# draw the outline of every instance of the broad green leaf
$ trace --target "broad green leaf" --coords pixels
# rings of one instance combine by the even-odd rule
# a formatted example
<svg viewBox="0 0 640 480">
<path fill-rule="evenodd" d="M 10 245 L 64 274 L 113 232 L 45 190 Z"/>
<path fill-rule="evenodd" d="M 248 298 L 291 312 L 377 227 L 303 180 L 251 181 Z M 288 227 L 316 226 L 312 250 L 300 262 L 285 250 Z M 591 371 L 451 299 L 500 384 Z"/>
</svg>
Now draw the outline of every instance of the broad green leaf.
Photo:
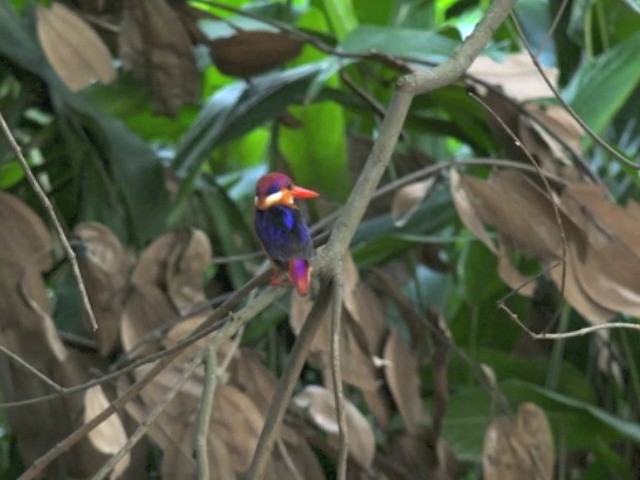
<svg viewBox="0 0 640 480">
<path fill-rule="evenodd" d="M 21 181 L 24 177 L 24 171 L 20 165 L 17 161 L 12 161 L 4 163 L 0 163 L 0 190 L 5 190 L 11 187 Z"/>
<path fill-rule="evenodd" d="M 352 243 L 352 250 L 359 265 L 364 266 L 379 265 L 406 252 L 409 247 L 416 244 L 417 236 L 432 235 L 436 234 L 449 222 L 455 218 L 455 212 L 452 207 L 448 189 L 436 189 L 419 207 L 406 224 L 402 227 L 396 227 L 390 214 L 382 215 L 363 221 L 356 231 Z"/>
<path fill-rule="evenodd" d="M 342 106 L 334 102 L 321 101 L 313 104 L 290 108 L 290 113 L 299 121 L 300 125 L 293 128 L 282 126 L 279 131 L 278 146 L 288 164 L 296 181 L 301 185 L 307 185 L 320 191 L 324 196 L 339 200 L 346 198 L 349 184 L 346 163 L 346 145 L 345 120 Z M 310 83 L 310 89 L 318 90 L 321 81 L 330 86 L 337 86 L 338 82 L 335 73 L 340 65 L 334 58 L 324 59 L 324 55 L 312 48 L 305 48 L 295 63 L 314 62 L 325 65 Z M 312 28 L 318 31 L 325 31 L 328 27 L 322 15 L 317 9 L 312 9 L 300 18 L 299 26 L 303 28 Z"/>
<path fill-rule="evenodd" d="M 310 82 L 318 73 L 323 66 L 320 62 L 256 77 L 250 83 L 236 82 L 225 87 L 216 92 L 202 109 L 191 127 L 185 135 L 171 165 L 184 179 L 181 183 L 179 192 L 170 217 L 170 224 L 180 223 L 188 197 L 194 188 L 194 182 L 203 162 L 207 161 L 213 150 L 249 132 L 255 128 L 274 118 L 291 104 L 300 102 L 308 88 Z"/>
<path fill-rule="evenodd" d="M 70 92 L 53 71 L 44 58 L 33 36 L 29 36 L 14 12 L 4 3 L 0 3 L 0 35 L 5 41 L 0 42 L 0 53 L 46 81 L 48 85 L 50 97 L 60 121 L 68 121 L 75 131 L 75 135 L 93 140 L 90 144 L 98 158 L 106 165 L 102 169 L 113 176 L 121 197 L 117 197 L 126 205 L 126 220 L 130 235 L 140 244 L 145 242 L 158 235 L 164 228 L 167 215 L 168 195 L 166 191 L 159 161 L 151 147 L 134 134 L 119 120 L 106 116 L 81 95 Z"/>
<path fill-rule="evenodd" d="M 386 27 L 367 25 L 361 25 L 347 36 L 340 46 L 344 51 L 354 53 L 367 53 L 373 50 L 390 55 L 413 56 L 430 61 L 442 61 L 450 57 L 459 43 L 449 38 L 434 32 L 415 29 Z"/>
<path fill-rule="evenodd" d="M 352 0 L 353 8 L 357 18 L 360 24 L 386 25 L 390 22 L 395 0 L 377 0 L 373 2 L 370 0 Z"/>
<path fill-rule="evenodd" d="M 640 445 L 640 426 L 630 421 L 623 420 L 592 404 L 571 398 L 529 383 L 514 380 L 497 383 L 497 387 L 509 402 L 514 410 L 520 404 L 528 401 L 533 402 L 545 410 L 549 418 L 554 434 L 556 445 L 563 445 L 568 451 L 572 451 L 591 448 L 595 442 L 602 441 L 607 443 L 627 439 Z M 492 396 L 485 389 L 476 388 L 465 391 L 459 391 L 450 398 L 444 429 L 444 436 L 460 459 L 474 461 L 481 461 L 484 431 L 493 417 Z"/>
<path fill-rule="evenodd" d="M 607 126 L 640 82 L 640 31 L 636 34 L 586 64 L 578 71 L 564 91 L 564 97 L 586 123 L 598 133 L 602 133 Z"/>
<path fill-rule="evenodd" d="M 358 26 L 358 20 L 353 7 L 351 0 L 320 0 L 316 3 L 321 3 L 323 10 L 325 11 L 333 31 L 338 39 L 339 40 L 343 39 Z"/>
</svg>

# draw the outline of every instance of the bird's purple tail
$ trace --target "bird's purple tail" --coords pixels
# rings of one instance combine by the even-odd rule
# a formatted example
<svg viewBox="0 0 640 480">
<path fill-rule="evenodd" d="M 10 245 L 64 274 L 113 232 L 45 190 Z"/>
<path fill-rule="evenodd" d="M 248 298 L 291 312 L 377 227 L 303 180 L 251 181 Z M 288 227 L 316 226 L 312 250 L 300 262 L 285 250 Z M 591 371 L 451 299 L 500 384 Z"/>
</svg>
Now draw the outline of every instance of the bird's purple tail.
<svg viewBox="0 0 640 480">
<path fill-rule="evenodd" d="M 292 283 L 295 287 L 299 295 L 304 296 L 308 295 L 311 269 L 308 261 L 303 259 L 291 259 L 289 262 L 288 276 Z"/>
</svg>

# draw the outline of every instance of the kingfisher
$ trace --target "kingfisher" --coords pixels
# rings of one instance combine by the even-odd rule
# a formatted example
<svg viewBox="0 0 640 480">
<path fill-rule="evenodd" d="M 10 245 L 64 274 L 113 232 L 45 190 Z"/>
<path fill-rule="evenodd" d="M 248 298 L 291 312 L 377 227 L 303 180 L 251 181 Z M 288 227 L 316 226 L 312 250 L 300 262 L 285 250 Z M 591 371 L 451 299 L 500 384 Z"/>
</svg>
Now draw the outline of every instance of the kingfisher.
<svg viewBox="0 0 640 480">
<path fill-rule="evenodd" d="M 309 290 L 311 267 L 310 263 L 315 254 L 308 226 L 294 202 L 295 199 L 305 199 L 318 197 L 319 193 L 295 185 L 289 177 L 279 172 L 273 172 L 264 175 L 257 181 L 255 195 L 255 212 L 254 225 L 256 233 L 259 238 L 266 253 L 274 265 L 274 274 L 271 280 L 271 285 L 281 285 L 280 276 L 282 272 L 286 273 L 299 295 L 306 296 Z"/>
</svg>

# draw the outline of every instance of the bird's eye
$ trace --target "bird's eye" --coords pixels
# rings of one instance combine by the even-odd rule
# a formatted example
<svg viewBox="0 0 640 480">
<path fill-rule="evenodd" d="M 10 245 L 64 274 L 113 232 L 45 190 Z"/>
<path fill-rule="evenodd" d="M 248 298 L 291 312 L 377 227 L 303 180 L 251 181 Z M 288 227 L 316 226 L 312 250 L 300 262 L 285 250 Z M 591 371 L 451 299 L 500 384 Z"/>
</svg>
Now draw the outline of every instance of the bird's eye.
<svg viewBox="0 0 640 480">
<path fill-rule="evenodd" d="M 287 189 L 290 190 L 293 188 L 293 183 L 289 182 L 286 186 Z"/>
</svg>

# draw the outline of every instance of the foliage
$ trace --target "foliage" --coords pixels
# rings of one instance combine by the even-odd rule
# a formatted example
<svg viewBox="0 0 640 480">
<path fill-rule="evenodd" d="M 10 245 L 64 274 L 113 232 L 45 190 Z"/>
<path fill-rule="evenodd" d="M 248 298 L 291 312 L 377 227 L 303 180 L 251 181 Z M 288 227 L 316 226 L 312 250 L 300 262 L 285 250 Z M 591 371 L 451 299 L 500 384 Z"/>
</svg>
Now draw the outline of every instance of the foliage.
<svg viewBox="0 0 640 480">
<path fill-rule="evenodd" d="M 485 432 L 550 453 L 551 463 L 584 478 L 632 478 L 640 465 L 640 362 L 637 331 L 618 330 L 553 341 L 533 340 L 514 317 L 535 332 L 562 332 L 611 321 L 634 321 L 640 314 L 639 174 L 578 126 L 540 78 L 545 72 L 580 118 L 623 158 L 640 160 L 640 12 L 632 2 L 522 1 L 462 80 L 414 101 L 381 189 L 356 232 L 345 264 L 343 361 L 354 471 L 380 471 L 389 478 L 411 478 L 415 472 L 447 478 L 482 478 L 500 478 L 510 478 L 498 466 L 509 459 L 534 478 L 540 467 L 510 452 L 492 458 L 494 473 L 485 464 L 494 447 Z M 251 227 L 255 180 L 267 170 L 286 171 L 300 184 L 323 193 L 320 201 L 304 206 L 319 242 L 325 241 L 339 205 L 349 196 L 377 134 L 397 76 L 415 68 L 429 68 L 449 58 L 487 8 L 487 2 L 354 0 L 188 2 L 127 2 L 65 2 L 108 47 L 118 66 L 113 83 L 93 82 L 103 65 L 56 60 L 52 50 L 71 60 L 78 43 L 42 30 L 41 2 L 0 2 L 0 109 L 66 229 L 72 233 L 100 328 L 95 334 L 86 327 L 71 276 L 42 220 L 46 217 L 6 141 L 0 143 L 0 343 L 64 387 L 88 381 L 94 369 L 105 371 L 175 344 L 208 313 L 175 322 L 207 299 L 223 298 L 238 290 L 265 265 Z M 238 354 L 231 343 L 220 347 L 217 361 L 228 369 L 217 388 L 212 417 L 211 448 L 222 479 L 246 470 L 287 353 L 314 302 L 294 296 L 262 312 L 245 330 Z M 291 463 L 313 479 L 332 475 L 338 436 L 330 380 L 329 320 L 317 336 L 287 420 L 282 448 L 273 457 L 274 472 L 293 479 Z M 8 411 L 0 430 L 0 473 L 22 470 L 56 443 L 30 442 L 36 425 L 58 441 L 134 381 L 124 377 L 101 390 Z M 140 476 L 193 472 L 194 416 L 202 390 L 202 373 L 195 373 L 148 434 L 150 452 L 135 449 L 127 460 Z M 114 433 L 106 443 L 95 436 L 69 454 L 78 460 L 75 475 L 89 475 L 120 448 L 132 423 L 140 423 L 178 379 L 179 367 L 162 373 L 126 410 L 103 425 Z M 3 355 L 0 391 L 7 402 L 51 393 Z M 517 33 L 516 19 L 545 70 L 534 68 Z M 162 451 L 156 472 L 143 472 L 146 460 Z M 73 91 L 63 71 L 84 84 Z M 525 413 L 534 411 L 535 423 L 527 427 Z"/>
</svg>

